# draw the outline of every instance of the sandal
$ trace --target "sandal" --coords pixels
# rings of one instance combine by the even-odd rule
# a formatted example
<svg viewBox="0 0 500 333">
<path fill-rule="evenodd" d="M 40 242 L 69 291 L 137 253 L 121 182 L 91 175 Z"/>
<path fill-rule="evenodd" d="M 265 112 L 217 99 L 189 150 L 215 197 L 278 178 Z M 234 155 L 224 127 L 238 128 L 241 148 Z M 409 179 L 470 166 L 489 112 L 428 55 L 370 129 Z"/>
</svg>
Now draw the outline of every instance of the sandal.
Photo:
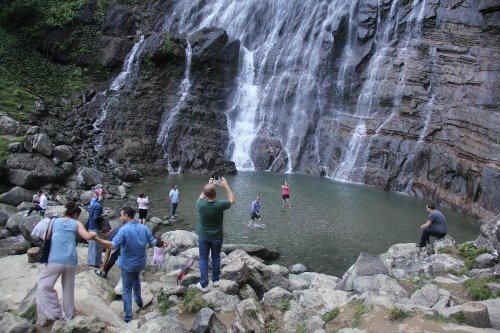
<svg viewBox="0 0 500 333">
<path fill-rule="evenodd" d="M 94 271 L 95 274 L 103 278 L 107 278 L 106 274 L 101 272 L 100 270 L 96 269 Z"/>
</svg>

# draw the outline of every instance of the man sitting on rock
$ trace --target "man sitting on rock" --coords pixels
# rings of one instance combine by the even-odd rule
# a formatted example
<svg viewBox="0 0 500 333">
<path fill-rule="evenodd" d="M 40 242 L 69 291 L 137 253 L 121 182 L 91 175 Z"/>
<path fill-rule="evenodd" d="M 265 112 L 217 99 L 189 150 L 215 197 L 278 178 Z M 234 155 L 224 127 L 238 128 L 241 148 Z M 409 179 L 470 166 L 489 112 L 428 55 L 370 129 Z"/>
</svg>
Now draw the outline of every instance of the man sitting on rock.
<svg viewBox="0 0 500 333">
<path fill-rule="evenodd" d="M 37 202 L 36 197 L 37 196 L 33 196 L 33 200 L 34 206 L 31 207 L 28 212 L 25 216 L 27 217 L 28 216 L 34 211 L 40 212 L 40 215 L 43 216 L 48 205 L 48 200 L 43 190 L 39 190 L 38 193 L 39 198 Z"/>
<path fill-rule="evenodd" d="M 433 236 L 439 239 L 443 238 L 447 232 L 447 222 L 445 217 L 440 211 L 436 209 L 434 204 L 430 203 L 426 206 L 427 213 L 429 213 L 427 222 L 421 225 L 421 238 L 420 242 L 416 247 L 425 247 L 429 242 L 430 236 Z"/>
</svg>

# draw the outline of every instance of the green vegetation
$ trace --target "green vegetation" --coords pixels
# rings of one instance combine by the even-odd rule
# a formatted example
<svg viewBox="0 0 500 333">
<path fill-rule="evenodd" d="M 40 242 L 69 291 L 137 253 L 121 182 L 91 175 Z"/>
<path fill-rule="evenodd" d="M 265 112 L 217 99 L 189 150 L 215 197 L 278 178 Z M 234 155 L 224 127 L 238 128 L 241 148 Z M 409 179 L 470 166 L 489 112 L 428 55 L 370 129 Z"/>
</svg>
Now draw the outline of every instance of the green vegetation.
<svg viewBox="0 0 500 333">
<path fill-rule="evenodd" d="M 301 324 L 298 324 L 296 329 L 296 333 L 308 333 L 307 329 L 304 323 L 299 323 Z"/>
<path fill-rule="evenodd" d="M 36 96 L 46 96 L 46 102 L 49 104 L 60 97 L 82 89 L 83 85 L 82 74 L 82 69 L 72 65 L 66 66 L 55 64 L 42 57 L 39 53 L 34 50 L 27 47 L 28 42 L 10 34 L 4 29 L 0 28 L 0 78 L 1 76 L 0 87 L 2 92 L 0 95 L 0 104 L 3 110 L 12 117 L 19 120 L 25 120 L 34 109 L 35 105 Z"/>
<path fill-rule="evenodd" d="M 173 44 L 171 40 L 169 35 L 166 35 L 164 39 L 163 44 L 159 50 L 159 53 L 163 55 L 164 56 L 169 55 L 173 50 Z"/>
<path fill-rule="evenodd" d="M 195 289 L 193 288 L 189 288 L 186 293 L 184 297 L 183 305 L 186 310 L 190 312 L 197 312 L 203 308 L 208 307 L 210 308 L 213 307 L 202 298 L 200 293 Z"/>
<path fill-rule="evenodd" d="M 359 304 L 355 306 L 353 313 L 352 323 L 352 327 L 356 327 L 354 328 L 360 327 L 361 323 L 362 316 L 366 313 L 369 312 L 364 304 Z"/>
<path fill-rule="evenodd" d="M 500 297 L 500 293 L 494 292 L 485 285 L 488 283 L 493 282 L 500 283 L 500 278 L 496 277 L 487 277 L 485 278 L 472 278 L 464 282 L 464 286 L 469 296 L 473 300 L 478 301 L 490 299 Z"/>
<path fill-rule="evenodd" d="M 165 295 L 160 293 L 157 297 L 158 303 L 159 303 L 158 307 L 159 313 L 163 316 L 167 315 L 168 312 L 174 305 Z"/>
<path fill-rule="evenodd" d="M 9 152 L 8 147 L 9 141 L 6 139 L 2 137 L 0 137 L 0 164 L 3 164 L 7 159 L 10 153 Z"/>
<path fill-rule="evenodd" d="M 458 252 L 459 256 L 463 259 L 465 264 L 465 268 L 468 270 L 472 269 L 472 268 L 475 258 L 481 254 L 490 252 L 487 249 L 483 248 L 478 249 L 471 243 L 465 243 L 458 247 Z"/>
<path fill-rule="evenodd" d="M 401 309 L 395 307 L 391 309 L 390 309 L 388 313 L 388 319 L 391 321 L 395 321 L 402 320 L 404 319 L 412 316 L 412 313 L 408 311 L 405 311 Z"/>
<path fill-rule="evenodd" d="M 27 320 L 31 323 L 35 323 L 37 318 L 37 308 L 36 304 L 31 304 L 28 308 L 21 316 L 21 317 L 26 319 Z"/>
<path fill-rule="evenodd" d="M 337 307 L 322 315 L 322 320 L 328 323 L 329 322 L 336 318 L 340 313 L 340 308 Z"/>
<path fill-rule="evenodd" d="M 451 317 L 452 320 L 456 322 L 456 323 L 461 325 L 465 323 L 465 319 L 463 313 L 461 312 L 454 314 Z"/>
<path fill-rule="evenodd" d="M 292 297 L 287 297 L 282 300 L 281 301 L 281 305 L 282 309 L 287 310 L 289 310 L 290 309 Z"/>
<path fill-rule="evenodd" d="M 275 333 L 279 332 L 280 327 L 276 319 L 272 318 L 272 319 L 266 322 L 264 328 L 265 333 Z"/>
<path fill-rule="evenodd" d="M 458 251 L 454 247 L 450 246 L 446 246 L 439 248 L 437 251 L 437 253 L 442 254 L 457 254 Z"/>
<path fill-rule="evenodd" d="M 439 314 L 434 314 L 436 315 L 426 315 L 423 317 L 427 320 L 428 320 L 440 323 L 448 323 L 449 320 L 445 317 L 444 316 Z"/>
<path fill-rule="evenodd" d="M 114 301 L 117 297 L 117 295 L 114 289 L 109 289 L 107 293 L 107 297 L 110 302 Z"/>
</svg>

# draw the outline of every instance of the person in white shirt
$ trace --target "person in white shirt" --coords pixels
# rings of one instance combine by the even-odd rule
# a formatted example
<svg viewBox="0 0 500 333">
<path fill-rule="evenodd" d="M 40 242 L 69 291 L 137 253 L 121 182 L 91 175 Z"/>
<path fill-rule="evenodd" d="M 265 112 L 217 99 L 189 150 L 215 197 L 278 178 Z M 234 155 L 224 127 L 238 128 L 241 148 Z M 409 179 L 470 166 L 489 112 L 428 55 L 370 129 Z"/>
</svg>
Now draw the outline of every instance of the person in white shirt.
<svg viewBox="0 0 500 333">
<path fill-rule="evenodd" d="M 43 190 L 41 190 L 37 193 L 39 194 L 39 199 L 38 204 L 36 201 L 34 205 L 34 207 L 33 205 L 25 216 L 28 216 L 34 211 L 40 212 L 40 216 L 44 216 L 45 211 L 47 208 L 48 204 L 48 200 Z"/>
<path fill-rule="evenodd" d="M 169 200 L 171 204 L 171 218 L 174 219 L 175 219 L 176 216 L 175 216 L 177 209 L 177 208 L 179 201 L 179 191 L 176 184 L 174 184 L 169 194 Z"/>
<path fill-rule="evenodd" d="M 143 194 L 142 191 L 137 199 L 139 215 L 139 222 L 144 225 L 147 216 L 149 205 L 149 201 L 148 196 L 144 196 L 144 192 Z"/>
</svg>

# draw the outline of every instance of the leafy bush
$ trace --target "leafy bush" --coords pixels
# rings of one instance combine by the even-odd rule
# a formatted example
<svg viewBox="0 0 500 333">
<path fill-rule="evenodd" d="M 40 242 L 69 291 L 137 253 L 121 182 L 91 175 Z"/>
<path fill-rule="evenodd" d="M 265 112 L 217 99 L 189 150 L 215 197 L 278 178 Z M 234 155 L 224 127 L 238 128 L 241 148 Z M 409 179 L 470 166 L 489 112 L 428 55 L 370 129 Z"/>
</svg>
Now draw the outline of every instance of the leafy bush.
<svg viewBox="0 0 500 333">
<path fill-rule="evenodd" d="M 446 246 L 439 248 L 437 252 L 438 253 L 448 254 L 452 254 L 456 253 L 456 249 L 454 247 L 450 246 Z"/>
<path fill-rule="evenodd" d="M 163 316 L 167 315 L 168 312 L 174 305 L 165 295 L 160 293 L 157 297 L 158 303 L 159 303 L 158 307 L 159 313 Z"/>
<path fill-rule="evenodd" d="M 442 315 L 438 314 L 434 314 L 436 315 L 426 315 L 423 317 L 427 320 L 428 320 L 440 323 L 448 323 L 449 321 L 447 318 Z"/>
<path fill-rule="evenodd" d="M 483 248 L 477 248 L 471 243 L 467 243 L 460 245 L 458 248 L 458 252 L 460 256 L 460 257 L 464 259 L 465 267 L 469 270 L 472 268 L 475 258 L 481 254 L 490 252 L 487 249 Z"/>
<path fill-rule="evenodd" d="M 336 318 L 340 313 L 340 308 L 337 307 L 322 315 L 322 320 L 326 322 L 329 322 Z"/>
<path fill-rule="evenodd" d="M 495 282 L 500 283 L 500 278 L 490 277 L 486 278 L 472 278 L 464 282 L 464 286 L 469 296 L 473 300 L 478 301 L 490 299 L 495 298 L 500 296 L 500 293 L 495 293 L 485 285 L 491 282 Z"/>
<path fill-rule="evenodd" d="M 408 311 L 405 311 L 401 309 L 395 307 L 391 309 L 390 308 L 388 315 L 388 319 L 391 321 L 403 320 L 404 319 L 412 316 L 412 313 Z"/>
<path fill-rule="evenodd" d="M 117 295 L 114 289 L 115 288 L 108 290 L 107 295 L 107 297 L 110 302 L 115 300 L 117 297 Z"/>
<path fill-rule="evenodd" d="M 273 318 L 265 323 L 264 328 L 265 333 L 275 333 L 279 332 L 280 327 L 276 319 Z"/>
</svg>

